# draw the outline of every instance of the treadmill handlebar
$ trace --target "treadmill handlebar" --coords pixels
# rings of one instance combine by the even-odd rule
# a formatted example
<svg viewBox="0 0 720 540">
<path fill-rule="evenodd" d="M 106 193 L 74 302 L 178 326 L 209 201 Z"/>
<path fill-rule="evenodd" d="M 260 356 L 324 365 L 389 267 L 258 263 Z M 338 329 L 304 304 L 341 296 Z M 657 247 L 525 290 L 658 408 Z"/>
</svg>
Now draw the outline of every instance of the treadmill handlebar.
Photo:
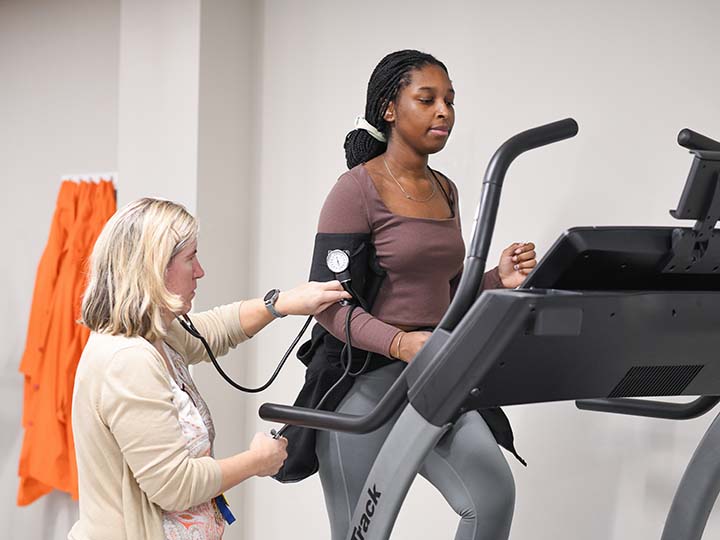
<svg viewBox="0 0 720 540">
<path fill-rule="evenodd" d="M 689 129 L 684 127 L 678 134 L 677 140 L 678 144 L 692 151 L 711 151 L 715 152 L 720 151 L 720 142 L 714 140 Z"/>
<path fill-rule="evenodd" d="M 263 404 L 259 410 L 259 416 L 264 420 L 311 428 L 361 434 L 372 432 L 387 422 L 390 418 L 407 400 L 407 385 L 405 379 L 405 372 L 403 372 L 371 412 L 364 416 L 343 414 L 329 411 L 269 403 Z"/>
<path fill-rule="evenodd" d="M 503 182 L 507 171 L 512 162 L 524 152 L 573 137 L 578 133 L 578 124 L 573 118 L 568 118 L 524 131 L 512 137 L 500 146 L 491 159 L 486 171 L 483 183 L 483 189 L 474 227 L 474 231 L 462 276 L 453 300 L 438 326 L 451 332 L 473 303 L 480 290 L 496 220 Z"/>
<path fill-rule="evenodd" d="M 485 174 L 483 183 L 493 183 L 501 186 L 504 180 L 505 175 L 510 165 L 519 155 L 533 149 L 574 137 L 578 132 L 578 124 L 572 117 L 560 120 L 524 131 L 513 136 L 500 146 L 491 159 Z"/>
<path fill-rule="evenodd" d="M 639 399 L 589 399 L 576 401 L 576 406 L 580 409 L 601 412 L 677 420 L 692 419 L 708 412 L 720 402 L 720 397 L 712 396 L 702 396 L 692 401 L 685 403 L 678 403 Z"/>
</svg>

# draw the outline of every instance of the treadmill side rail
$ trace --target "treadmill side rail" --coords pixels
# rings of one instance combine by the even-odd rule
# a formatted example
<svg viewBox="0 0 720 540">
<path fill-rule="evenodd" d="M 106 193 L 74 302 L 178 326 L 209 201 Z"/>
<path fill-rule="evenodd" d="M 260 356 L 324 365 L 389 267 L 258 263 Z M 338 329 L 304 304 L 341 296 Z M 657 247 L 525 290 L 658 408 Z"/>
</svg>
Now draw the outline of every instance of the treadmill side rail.
<svg viewBox="0 0 720 540">
<path fill-rule="evenodd" d="M 720 491 L 720 429 L 720 416 L 712 423 L 694 453 L 683 475 L 675 495 L 666 521 L 661 540 L 701 540 L 708 519 Z"/>
<path fill-rule="evenodd" d="M 427 456 L 450 426 L 448 425 L 440 427 L 430 424 L 415 411 L 411 405 L 407 405 L 390 432 L 375 461 L 357 502 L 348 530 L 346 540 L 384 540 L 389 539 L 401 506 L 414 479 Z"/>
</svg>

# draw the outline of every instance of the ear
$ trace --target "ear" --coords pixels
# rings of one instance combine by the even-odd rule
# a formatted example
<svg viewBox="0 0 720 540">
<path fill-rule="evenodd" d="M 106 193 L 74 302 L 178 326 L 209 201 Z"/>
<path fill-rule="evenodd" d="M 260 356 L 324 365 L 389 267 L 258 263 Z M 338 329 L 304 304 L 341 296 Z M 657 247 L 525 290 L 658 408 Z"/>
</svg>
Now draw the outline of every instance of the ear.
<svg viewBox="0 0 720 540">
<path fill-rule="evenodd" d="M 383 118 L 386 122 L 391 123 L 395 121 L 395 109 L 394 102 L 391 101 L 388 105 L 385 112 L 383 116 Z"/>
</svg>

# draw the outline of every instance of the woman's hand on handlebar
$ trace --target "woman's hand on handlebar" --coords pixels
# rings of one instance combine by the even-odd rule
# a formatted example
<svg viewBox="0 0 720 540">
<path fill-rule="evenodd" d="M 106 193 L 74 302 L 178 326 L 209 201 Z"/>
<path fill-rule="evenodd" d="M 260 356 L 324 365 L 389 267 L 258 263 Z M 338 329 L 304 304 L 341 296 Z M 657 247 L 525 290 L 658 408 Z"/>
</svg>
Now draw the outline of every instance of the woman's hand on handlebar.
<svg viewBox="0 0 720 540">
<path fill-rule="evenodd" d="M 528 275 L 537 264 L 535 246 L 531 241 L 526 243 L 514 243 L 509 246 L 502 252 L 498 266 L 499 274 L 502 283 L 505 288 L 514 288 L 520 286 Z"/>
<path fill-rule="evenodd" d="M 328 307 L 341 300 L 350 298 L 350 294 L 345 291 L 339 281 L 335 280 L 326 282 L 309 282 L 286 291 L 281 291 L 278 298 L 275 306 L 278 312 L 289 315 L 314 315 L 323 311 Z"/>
<path fill-rule="evenodd" d="M 431 332 L 425 331 L 415 331 L 407 332 L 401 331 L 396 334 L 391 343 L 390 350 L 391 357 L 409 363 L 415 356 L 431 335 Z"/>
</svg>

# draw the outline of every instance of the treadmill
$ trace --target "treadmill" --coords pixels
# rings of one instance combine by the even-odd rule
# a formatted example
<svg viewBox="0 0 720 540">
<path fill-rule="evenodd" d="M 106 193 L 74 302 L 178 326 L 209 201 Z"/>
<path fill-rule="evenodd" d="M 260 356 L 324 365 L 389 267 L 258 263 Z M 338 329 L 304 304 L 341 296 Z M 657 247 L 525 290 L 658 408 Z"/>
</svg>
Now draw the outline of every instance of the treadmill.
<svg viewBox="0 0 720 540">
<path fill-rule="evenodd" d="M 262 419 L 319 429 L 368 434 L 384 423 L 399 409 L 403 410 L 374 462 L 350 523 L 346 539 L 382 540 L 389 538 L 406 493 L 430 450 L 464 411 L 491 407 L 574 399 L 580 409 L 672 419 L 694 418 L 711 410 L 720 400 L 720 363 L 714 359 L 720 347 L 720 230 L 714 230 L 720 215 L 720 143 L 684 128 L 677 141 L 695 156 L 677 208 L 670 213 L 678 220 L 696 220 L 693 227 L 578 227 L 564 231 L 519 289 L 479 292 L 506 173 L 513 160 L 526 151 L 576 136 L 579 126 L 570 118 L 521 132 L 505 142 L 494 154 L 486 171 L 472 239 L 458 291 L 436 330 L 373 411 L 363 417 L 268 403 L 259 408 Z M 720 424 L 717 418 L 707 431 L 689 462 L 674 499 L 660 540 L 700 540 L 720 487 Z M 684 404 L 639 398 L 685 395 L 699 397 Z"/>
</svg>

